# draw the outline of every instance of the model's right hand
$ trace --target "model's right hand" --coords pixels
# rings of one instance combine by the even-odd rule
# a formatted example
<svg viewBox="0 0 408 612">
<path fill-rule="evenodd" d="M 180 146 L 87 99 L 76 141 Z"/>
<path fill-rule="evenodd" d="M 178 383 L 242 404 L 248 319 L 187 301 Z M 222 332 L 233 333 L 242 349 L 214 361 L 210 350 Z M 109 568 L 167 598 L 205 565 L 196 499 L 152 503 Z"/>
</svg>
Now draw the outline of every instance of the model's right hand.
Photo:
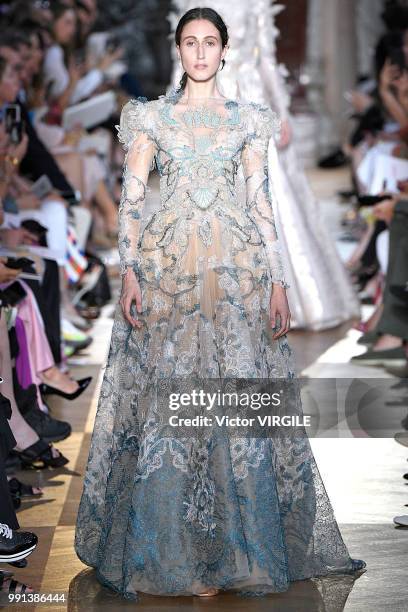
<svg viewBox="0 0 408 612">
<path fill-rule="evenodd" d="M 134 301 L 136 304 L 136 309 L 138 313 L 142 313 L 141 290 L 138 281 L 132 269 L 128 268 L 126 272 L 122 277 L 122 285 L 121 296 L 119 301 L 125 318 L 132 326 L 140 328 L 142 326 L 142 322 L 136 318 L 132 317 L 131 312 L 131 306 Z"/>
</svg>

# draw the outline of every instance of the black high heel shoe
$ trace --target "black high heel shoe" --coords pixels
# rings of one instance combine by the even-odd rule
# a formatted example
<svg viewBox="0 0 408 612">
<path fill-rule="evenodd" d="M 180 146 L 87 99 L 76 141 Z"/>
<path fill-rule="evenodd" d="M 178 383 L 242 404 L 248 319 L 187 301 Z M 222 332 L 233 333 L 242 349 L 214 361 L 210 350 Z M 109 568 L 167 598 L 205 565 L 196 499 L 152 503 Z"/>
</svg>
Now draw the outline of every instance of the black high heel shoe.
<svg viewBox="0 0 408 612">
<path fill-rule="evenodd" d="M 52 453 L 52 446 L 40 438 L 37 442 L 21 451 L 12 450 L 10 454 L 17 455 L 23 464 L 23 468 L 30 469 L 43 469 L 47 467 L 58 468 L 62 467 L 70 461 L 59 452 L 58 456 L 54 457 Z"/>
<path fill-rule="evenodd" d="M 19 568 L 25 568 L 28 564 L 28 562 L 26 558 L 18 561 L 13 562 L 9 562 L 8 565 Z M 15 575 L 10 572 L 7 572 L 12 574 L 10 575 Z"/>
<path fill-rule="evenodd" d="M 77 380 L 79 386 L 77 390 L 72 393 L 68 393 L 64 392 L 45 383 L 41 383 L 39 386 L 40 392 L 43 395 L 49 395 L 54 394 L 62 397 L 66 399 L 71 400 L 76 399 L 88 386 L 92 380 L 92 376 Z"/>
</svg>

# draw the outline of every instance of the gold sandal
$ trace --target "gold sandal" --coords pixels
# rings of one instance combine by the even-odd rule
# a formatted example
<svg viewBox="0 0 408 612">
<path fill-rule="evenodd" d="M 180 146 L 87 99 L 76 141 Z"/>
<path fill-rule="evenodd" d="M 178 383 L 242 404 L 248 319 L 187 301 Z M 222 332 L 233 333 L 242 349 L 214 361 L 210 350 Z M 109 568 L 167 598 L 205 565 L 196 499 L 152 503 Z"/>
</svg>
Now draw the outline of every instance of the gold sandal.
<svg viewBox="0 0 408 612">
<path fill-rule="evenodd" d="M 219 593 L 219 589 L 215 588 L 216 587 L 211 587 L 209 590 L 201 593 L 195 593 L 195 595 L 202 597 L 208 597 L 215 596 Z"/>
</svg>

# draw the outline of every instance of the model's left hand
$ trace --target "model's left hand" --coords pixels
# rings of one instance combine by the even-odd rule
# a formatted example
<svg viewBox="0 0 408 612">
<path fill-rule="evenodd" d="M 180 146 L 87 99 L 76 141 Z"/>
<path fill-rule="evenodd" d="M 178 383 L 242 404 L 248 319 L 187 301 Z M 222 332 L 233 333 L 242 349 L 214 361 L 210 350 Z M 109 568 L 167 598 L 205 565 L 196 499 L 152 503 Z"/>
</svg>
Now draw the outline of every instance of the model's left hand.
<svg viewBox="0 0 408 612">
<path fill-rule="evenodd" d="M 290 318 L 291 316 L 285 289 L 280 284 L 274 284 L 270 300 L 270 317 L 271 327 L 273 328 L 278 324 L 280 326 L 274 334 L 272 339 L 276 339 L 282 336 L 288 332 L 290 328 Z"/>
</svg>

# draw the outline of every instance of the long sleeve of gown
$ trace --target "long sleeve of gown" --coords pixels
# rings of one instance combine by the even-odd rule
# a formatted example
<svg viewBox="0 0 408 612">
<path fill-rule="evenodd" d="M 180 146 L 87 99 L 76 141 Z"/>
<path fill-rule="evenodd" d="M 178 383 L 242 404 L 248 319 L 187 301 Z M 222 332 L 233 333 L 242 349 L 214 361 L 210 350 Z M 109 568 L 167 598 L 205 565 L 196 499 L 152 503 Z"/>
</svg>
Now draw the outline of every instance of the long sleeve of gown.
<svg viewBox="0 0 408 612">
<path fill-rule="evenodd" d="M 248 134 L 242 150 L 242 162 L 246 184 L 247 210 L 248 214 L 256 225 L 263 243 L 271 274 L 272 282 L 288 288 L 289 284 L 285 280 L 284 269 L 281 256 L 281 251 L 274 218 L 274 207 L 276 207 L 276 196 L 272 178 L 268 168 L 268 146 L 275 146 L 273 134 L 279 127 L 279 121 L 276 115 L 269 107 L 254 105 L 253 112 L 248 119 Z"/>
<path fill-rule="evenodd" d="M 122 188 L 119 210 L 119 233 L 118 238 L 121 274 L 125 273 L 130 266 L 139 279 L 141 271 L 141 256 L 139 243 L 140 225 L 146 196 L 147 184 L 149 173 L 154 166 L 156 147 L 149 118 L 148 103 L 137 100 L 132 100 L 123 107 L 120 119 L 120 125 L 116 126 L 118 130 L 118 137 L 126 152 L 123 171 Z"/>
</svg>

